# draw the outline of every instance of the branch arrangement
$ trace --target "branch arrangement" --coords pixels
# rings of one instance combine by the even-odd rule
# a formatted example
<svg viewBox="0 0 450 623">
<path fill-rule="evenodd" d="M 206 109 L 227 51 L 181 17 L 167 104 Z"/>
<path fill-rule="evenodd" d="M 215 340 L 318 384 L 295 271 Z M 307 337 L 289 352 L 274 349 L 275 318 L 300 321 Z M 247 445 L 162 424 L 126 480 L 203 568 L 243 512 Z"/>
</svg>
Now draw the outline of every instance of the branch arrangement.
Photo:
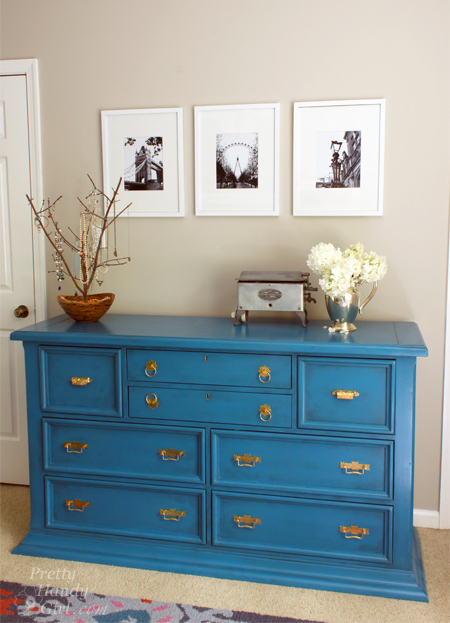
<svg viewBox="0 0 450 623">
<path fill-rule="evenodd" d="M 66 275 L 71 279 L 75 287 L 87 302 L 88 292 L 95 278 L 100 286 L 103 282 L 100 273 L 106 273 L 109 267 L 122 265 L 130 261 L 131 257 L 117 257 L 117 249 L 114 243 L 113 258 L 107 258 L 107 250 L 104 243 L 106 230 L 114 224 L 114 242 L 115 240 L 116 219 L 130 207 L 131 203 L 117 214 L 115 208 L 122 177 L 110 198 L 103 193 L 88 175 L 93 187 L 92 191 L 84 201 L 78 198 L 83 208 L 80 214 L 80 226 L 78 235 L 69 228 L 69 232 L 73 237 L 73 243 L 63 234 L 58 222 L 56 214 L 56 205 L 62 197 L 58 197 L 53 203 L 44 201 L 40 210 L 35 207 L 33 200 L 27 194 L 27 199 L 33 211 L 35 224 L 39 231 L 43 231 L 54 250 L 53 258 L 56 267 L 55 272 L 58 281 L 63 281 Z M 74 269 L 70 268 L 69 262 L 66 257 L 66 251 L 75 254 Z M 100 197 L 106 200 L 106 208 L 103 215 L 98 205 Z M 79 266 L 78 273 L 76 269 L 77 261 Z"/>
</svg>

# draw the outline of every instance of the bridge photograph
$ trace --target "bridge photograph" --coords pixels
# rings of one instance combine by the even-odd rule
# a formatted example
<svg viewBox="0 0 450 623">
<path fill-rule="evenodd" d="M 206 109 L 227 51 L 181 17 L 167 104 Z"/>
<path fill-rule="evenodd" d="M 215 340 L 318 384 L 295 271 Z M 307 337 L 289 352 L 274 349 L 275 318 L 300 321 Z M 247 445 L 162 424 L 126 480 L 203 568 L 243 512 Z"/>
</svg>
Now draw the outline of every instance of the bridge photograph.
<svg viewBox="0 0 450 623">
<path fill-rule="evenodd" d="M 163 137 L 154 137 L 138 138 L 128 137 L 124 139 L 124 186 L 126 191 L 147 190 L 147 191 L 158 190 L 163 190 L 164 186 L 163 175 Z"/>
<path fill-rule="evenodd" d="M 253 189 L 258 188 L 258 133 L 243 133 L 241 134 L 216 134 L 216 189 L 232 188 L 245 189 Z"/>
</svg>

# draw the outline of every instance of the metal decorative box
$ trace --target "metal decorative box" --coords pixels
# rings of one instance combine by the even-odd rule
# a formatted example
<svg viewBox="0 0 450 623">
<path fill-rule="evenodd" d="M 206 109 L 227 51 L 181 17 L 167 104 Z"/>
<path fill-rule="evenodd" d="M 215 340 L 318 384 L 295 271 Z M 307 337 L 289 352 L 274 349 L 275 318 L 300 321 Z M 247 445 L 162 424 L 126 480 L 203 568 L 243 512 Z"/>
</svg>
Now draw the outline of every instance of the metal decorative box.
<svg viewBox="0 0 450 623">
<path fill-rule="evenodd" d="M 238 280 L 238 299 L 236 312 L 231 313 L 236 325 L 247 321 L 249 311 L 286 311 L 295 312 L 301 319 L 303 326 L 306 326 L 307 314 L 305 303 L 316 302 L 310 293 L 318 290 L 309 283 L 309 273 L 298 271 L 243 271 Z"/>
</svg>

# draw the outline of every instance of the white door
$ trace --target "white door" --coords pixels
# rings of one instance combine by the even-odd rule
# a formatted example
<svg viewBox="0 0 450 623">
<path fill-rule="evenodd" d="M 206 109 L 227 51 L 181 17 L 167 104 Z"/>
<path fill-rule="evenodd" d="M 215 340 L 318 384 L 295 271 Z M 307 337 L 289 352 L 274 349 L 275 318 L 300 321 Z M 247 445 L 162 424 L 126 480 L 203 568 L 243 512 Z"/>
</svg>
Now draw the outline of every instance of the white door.
<svg viewBox="0 0 450 623">
<path fill-rule="evenodd" d="M 10 342 L 9 337 L 12 331 L 36 322 L 35 255 L 33 225 L 30 208 L 26 199 L 26 194 L 33 196 L 36 160 L 31 139 L 33 127 L 30 121 L 29 96 L 29 76 L 26 72 L 10 74 L 17 69 L 13 61 L 2 61 L 0 68 L 0 359 L 1 365 L 0 388 L 0 482 L 29 484 L 24 356 L 22 342 Z"/>
</svg>

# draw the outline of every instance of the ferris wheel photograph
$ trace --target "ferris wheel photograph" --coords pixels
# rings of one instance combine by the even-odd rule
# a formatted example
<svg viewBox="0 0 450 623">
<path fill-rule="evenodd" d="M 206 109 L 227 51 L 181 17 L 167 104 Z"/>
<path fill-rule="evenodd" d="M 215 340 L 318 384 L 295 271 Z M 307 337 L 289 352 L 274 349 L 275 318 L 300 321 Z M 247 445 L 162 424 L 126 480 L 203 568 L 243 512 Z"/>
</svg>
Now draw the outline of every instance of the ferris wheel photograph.
<svg viewBox="0 0 450 623">
<path fill-rule="evenodd" d="M 239 133 L 234 134 L 216 134 L 216 189 L 254 189 L 258 188 L 258 133 Z"/>
</svg>

